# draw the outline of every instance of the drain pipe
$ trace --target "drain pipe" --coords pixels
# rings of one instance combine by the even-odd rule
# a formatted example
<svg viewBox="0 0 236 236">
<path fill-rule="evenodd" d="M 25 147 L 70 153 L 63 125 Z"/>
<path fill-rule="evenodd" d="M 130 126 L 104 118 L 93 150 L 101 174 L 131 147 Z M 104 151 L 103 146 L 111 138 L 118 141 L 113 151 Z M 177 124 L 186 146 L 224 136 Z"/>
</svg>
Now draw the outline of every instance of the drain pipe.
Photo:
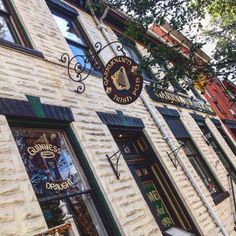
<svg viewBox="0 0 236 236">
<path fill-rule="evenodd" d="M 197 183 L 185 164 L 182 160 L 178 153 L 177 154 L 176 159 L 177 157 L 178 162 L 184 171 L 186 175 L 204 203 L 215 222 L 219 227 L 224 236 L 228 236 L 228 234 L 224 227 L 213 208 L 210 205 L 207 199 L 204 194 L 201 190 Z M 140 96 L 144 104 L 150 113 L 157 126 L 163 135 L 164 141 L 165 139 L 173 152 L 176 148 L 174 144 L 161 124 L 161 123 L 155 112 L 151 106 L 148 101 L 145 97 L 144 94 L 141 94 Z"/>
<path fill-rule="evenodd" d="M 108 5 L 104 11 L 103 15 L 98 19 L 91 5 L 91 4 L 90 0 L 88 0 L 88 3 L 91 14 L 97 26 L 97 27 L 102 33 L 104 37 L 108 43 L 112 43 L 112 41 L 107 33 L 107 29 L 103 22 L 103 20 L 107 15 L 110 8 L 109 7 Z M 110 45 L 110 46 L 115 55 L 117 55 L 118 57 L 119 54 L 116 49 L 115 45 L 113 44 Z"/>
<path fill-rule="evenodd" d="M 177 158 L 178 162 L 184 171 L 186 175 L 204 203 L 213 219 L 215 222 L 219 227 L 224 236 L 229 236 L 223 225 L 217 215 L 213 208 L 210 205 L 207 199 L 204 194 L 201 190 L 197 183 L 185 164 L 177 153 Z M 140 96 L 144 104 L 150 113 L 157 126 L 160 130 L 163 136 L 164 140 L 165 139 L 173 152 L 176 148 L 173 142 L 172 141 L 169 137 L 165 130 L 162 126 L 160 121 L 155 112 L 152 108 L 148 101 L 145 97 L 143 93 Z M 108 12 L 109 8 L 109 7 L 106 8 L 102 16 L 99 21 L 96 16 L 92 8 L 93 7 L 89 7 L 92 15 L 97 25 L 98 29 L 100 29 L 108 43 L 112 42 L 108 34 L 107 35 L 106 27 L 103 23 L 102 21 L 106 16 Z M 110 45 L 115 55 L 119 55 L 115 48 L 114 45 Z M 87 2 L 90 4 L 90 1 Z"/>
</svg>

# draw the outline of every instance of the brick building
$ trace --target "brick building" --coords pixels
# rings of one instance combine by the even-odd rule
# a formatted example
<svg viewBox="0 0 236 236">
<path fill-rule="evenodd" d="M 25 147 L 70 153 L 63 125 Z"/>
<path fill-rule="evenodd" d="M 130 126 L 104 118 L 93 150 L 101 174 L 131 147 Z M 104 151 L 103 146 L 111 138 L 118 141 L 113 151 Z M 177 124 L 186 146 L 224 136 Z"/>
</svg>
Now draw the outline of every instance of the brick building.
<svg viewBox="0 0 236 236">
<path fill-rule="evenodd" d="M 204 95 L 211 106 L 224 124 L 227 129 L 234 139 L 235 142 L 236 140 L 236 107 L 234 103 L 232 101 L 234 98 L 235 94 L 236 86 L 224 80 L 225 81 L 214 80 L 213 82 L 209 84 L 206 88 L 206 92 Z"/>
<path fill-rule="evenodd" d="M 88 78 L 80 83 L 70 80 L 68 76 L 67 66 L 60 58 L 66 52 L 71 57 L 78 54 L 83 55 L 96 51 L 96 42 L 100 42 L 103 46 L 118 40 L 123 31 L 125 16 L 121 13 L 108 8 L 101 16 L 86 8 L 84 1 L 37 0 L 0 0 L 0 20 L 2 32 L 0 36 L 0 171 L 1 180 L 0 201 L 0 235 L 7 235 L 91 235 L 175 235 L 235 235 L 234 226 L 235 211 L 232 190 L 236 165 L 235 144 L 209 105 L 193 94 L 173 91 L 173 87 L 166 90 L 151 87 L 149 83 L 153 76 L 151 72 L 141 71 L 146 84 L 139 98 L 130 105 L 115 104 L 106 94 L 103 87 L 102 72 L 94 67 Z M 141 56 L 147 53 L 140 42 L 127 41 L 125 47 L 126 53 L 138 64 Z M 114 43 L 100 52 L 95 62 L 104 67 L 109 60 L 121 54 Z M 116 176 L 108 160 L 119 148 L 123 151 L 118 163 L 118 176 Z M 232 146 L 228 145 L 219 129 L 231 140 Z M 155 41 L 160 40 L 149 30 L 147 34 Z M 91 60 L 86 62 L 84 76 L 90 68 Z M 74 92 L 78 88 L 86 91 L 82 93 Z M 82 59 L 77 59 L 77 63 L 84 63 Z"/>
</svg>

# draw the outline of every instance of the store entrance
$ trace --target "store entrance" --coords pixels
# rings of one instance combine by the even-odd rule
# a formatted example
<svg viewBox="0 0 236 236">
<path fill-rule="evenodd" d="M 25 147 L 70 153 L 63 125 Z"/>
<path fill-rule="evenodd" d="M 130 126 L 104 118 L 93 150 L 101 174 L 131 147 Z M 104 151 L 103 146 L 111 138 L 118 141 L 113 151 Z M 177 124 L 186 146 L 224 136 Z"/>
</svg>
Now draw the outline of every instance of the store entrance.
<svg viewBox="0 0 236 236">
<path fill-rule="evenodd" d="M 161 165 L 153 150 L 147 140 L 142 131 L 125 130 L 110 128 L 111 132 L 119 148 L 123 148 L 123 155 L 128 166 L 135 180 L 155 219 L 164 235 L 180 235 L 179 233 L 183 233 L 181 235 L 198 235 L 197 230 L 176 192 L 164 169 Z M 177 232 L 179 234 L 173 233 L 171 232 Z"/>
</svg>

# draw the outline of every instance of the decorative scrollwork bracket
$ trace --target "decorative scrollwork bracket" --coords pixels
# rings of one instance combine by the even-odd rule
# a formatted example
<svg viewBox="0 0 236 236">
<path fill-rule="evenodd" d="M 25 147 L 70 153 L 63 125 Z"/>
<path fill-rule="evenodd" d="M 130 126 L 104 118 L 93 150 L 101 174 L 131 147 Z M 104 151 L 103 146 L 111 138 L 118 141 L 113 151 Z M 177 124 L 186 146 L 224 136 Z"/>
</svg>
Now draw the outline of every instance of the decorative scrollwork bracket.
<svg viewBox="0 0 236 236">
<path fill-rule="evenodd" d="M 95 45 L 95 53 L 89 53 L 86 55 L 75 55 L 71 58 L 69 54 L 64 52 L 59 60 L 60 61 L 67 64 L 67 71 L 69 78 L 73 81 L 78 83 L 78 88 L 77 86 L 76 92 L 80 93 L 80 94 L 84 92 L 86 87 L 84 83 L 84 81 L 88 78 L 92 71 L 101 71 L 104 67 L 98 62 L 97 57 L 105 48 L 113 44 L 118 44 L 116 47 L 117 52 L 121 52 L 124 56 L 126 55 L 123 44 L 119 41 L 114 41 L 104 46 L 102 46 L 101 42 L 97 42 Z"/>
</svg>

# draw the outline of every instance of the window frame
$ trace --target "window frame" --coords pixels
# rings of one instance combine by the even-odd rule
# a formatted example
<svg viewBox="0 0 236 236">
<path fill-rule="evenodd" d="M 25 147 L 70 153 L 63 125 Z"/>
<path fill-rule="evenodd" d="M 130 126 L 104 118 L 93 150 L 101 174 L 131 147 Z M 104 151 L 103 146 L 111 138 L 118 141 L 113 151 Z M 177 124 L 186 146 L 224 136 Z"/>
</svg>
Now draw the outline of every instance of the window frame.
<svg viewBox="0 0 236 236">
<path fill-rule="evenodd" d="M 220 143 L 215 136 L 208 125 L 206 124 L 204 120 L 200 121 L 195 119 L 195 121 L 199 127 L 204 136 L 207 140 L 214 151 L 220 160 L 227 171 L 232 177 L 236 184 L 236 169 L 234 165 L 231 161 L 227 154 L 222 147 Z M 203 130 L 204 128 L 210 135 L 210 137 L 207 137 Z M 216 127 L 220 133 L 223 138 L 222 134 L 217 127 Z M 227 145 L 229 144 L 226 141 Z M 225 142 L 227 139 L 226 137 L 226 139 Z M 221 128 L 222 130 L 222 127 Z M 232 151 L 233 153 L 233 150 Z"/>
<path fill-rule="evenodd" d="M 3 3 L 6 9 L 6 11 L 2 10 L 0 10 L 0 12 L 4 14 L 6 18 L 7 17 L 10 24 L 10 31 L 13 32 L 13 39 L 17 37 L 17 42 L 13 42 L 0 38 L 0 46 L 2 46 L 26 53 L 35 56 L 39 57 L 44 58 L 43 54 L 40 52 L 34 49 L 32 44 L 22 23 L 21 22 L 20 18 L 19 18 L 12 2 L 13 1 L 8 1 L 2 0 Z"/>
<path fill-rule="evenodd" d="M 144 157 L 143 159 L 145 163 L 152 171 L 154 183 L 156 188 L 156 183 L 164 182 L 167 185 L 161 185 L 162 197 L 167 196 L 167 199 L 165 199 L 164 204 L 168 205 L 167 211 L 172 208 L 173 212 L 169 211 L 170 215 L 174 220 L 174 225 L 176 222 L 176 220 L 181 219 L 183 229 L 187 231 L 188 229 L 183 227 L 192 227 L 192 230 L 187 232 L 193 232 L 199 234 L 198 230 L 195 226 L 194 222 L 189 218 L 190 216 L 188 211 L 182 200 L 178 194 L 167 173 L 165 169 L 159 160 L 158 156 L 155 152 L 147 136 L 145 135 L 144 128 L 131 127 L 117 126 L 106 124 L 117 145 L 120 147 L 123 145 L 123 142 L 118 143 L 120 142 L 115 138 L 115 134 L 121 133 L 127 135 L 129 135 L 133 138 L 129 141 L 137 142 L 140 138 L 146 143 L 145 147 L 148 149 L 143 149 L 143 152 L 136 154 L 127 154 L 123 153 L 124 159 L 131 173 L 145 200 L 157 223 L 161 229 L 163 233 L 165 232 L 160 226 L 160 221 L 156 215 L 155 211 L 154 211 L 144 189 L 141 179 L 139 179 L 139 176 L 134 175 L 133 167 L 132 166 L 139 163 L 142 159 L 139 160 L 138 157 Z M 138 150 L 138 146 L 137 148 L 133 150 Z M 147 181 L 145 178 L 142 180 Z M 155 171 L 158 169 L 160 171 Z M 167 204 L 169 200 L 169 205 Z M 137 136 L 139 137 L 137 140 Z M 173 226 L 177 227 L 176 225 Z M 133 135 L 136 134 L 136 136 Z"/>
<path fill-rule="evenodd" d="M 0 17 L 3 17 L 11 36 L 13 40 L 13 42 L 10 41 L 3 38 L 0 38 L 2 40 L 12 43 L 16 44 L 20 44 L 21 45 L 22 43 L 19 38 L 17 34 L 17 29 L 16 25 L 14 28 L 14 23 L 15 23 L 13 19 L 12 18 L 12 14 L 11 9 L 9 5 L 5 0 L 1 0 L 1 1 L 3 5 L 3 9 L 0 9 Z"/>
<path fill-rule="evenodd" d="M 85 156 L 82 148 L 78 141 L 76 136 L 70 124 L 71 122 L 50 121 L 46 120 L 38 119 L 19 119 L 15 117 L 7 117 L 7 122 L 8 120 L 9 127 L 34 128 L 43 129 L 58 129 L 66 133 L 66 137 L 67 137 L 75 155 L 76 160 L 75 163 L 78 161 L 82 169 L 91 188 L 91 193 L 92 198 L 96 204 L 96 209 L 103 225 L 108 235 L 114 235 L 121 236 L 119 228 L 114 218 L 106 200 L 99 186 L 87 159 Z"/>
<path fill-rule="evenodd" d="M 137 47 L 135 42 L 130 39 L 126 37 L 116 30 L 117 29 L 112 28 L 112 29 L 114 33 L 117 37 L 121 44 L 123 44 L 124 48 L 128 53 L 131 59 L 133 60 L 139 65 L 140 61 L 139 63 L 136 62 L 132 56 L 132 55 L 129 50 L 129 49 L 133 50 L 133 51 L 138 59 L 138 60 L 142 60 L 142 56 L 139 51 Z M 154 76 L 151 70 L 151 68 L 149 68 L 148 71 L 140 68 L 141 74 L 145 74 L 150 78 L 145 79 L 144 76 L 142 76 L 144 81 L 150 82 L 154 82 L 155 81 Z"/>
<path fill-rule="evenodd" d="M 188 134 L 188 137 L 183 137 L 182 139 L 189 141 L 191 146 L 193 147 L 194 151 L 199 158 L 200 161 L 203 165 L 203 172 L 206 171 L 206 176 L 209 175 L 213 182 L 216 186 L 218 188 L 219 192 L 217 195 L 209 193 L 212 197 L 215 204 L 215 205 L 219 205 L 218 204 L 229 196 L 229 194 L 224 188 L 221 184 L 210 165 L 209 165 L 207 161 L 199 150 L 197 146 L 189 134 L 188 130 L 187 130 L 182 121 L 179 117 L 177 117 L 165 115 L 162 114 L 162 115 L 164 119 L 174 136 L 177 141 L 180 140 L 181 142 L 181 138 L 179 137 L 176 138 L 176 137 L 171 129 L 168 124 L 166 120 L 167 119 L 174 119 L 180 121 L 180 122 L 185 130 Z M 192 164 L 191 162 L 191 164 L 198 175 L 201 179 L 207 190 L 210 192 L 210 191 L 206 185 L 205 182 L 201 176 Z M 188 157 L 186 153 L 184 152 L 187 157 Z"/>
<path fill-rule="evenodd" d="M 72 54 L 73 55 L 75 56 L 73 52 L 70 47 L 70 45 L 74 45 L 79 49 L 80 49 L 85 52 L 84 55 L 89 57 L 88 58 L 92 68 L 91 70 L 91 74 L 97 76 L 97 77 L 101 77 L 102 75 L 100 70 L 96 70 L 91 62 L 92 61 L 91 56 L 92 58 L 95 54 L 95 60 L 97 64 L 103 68 L 104 66 L 100 59 L 96 54 L 94 49 L 88 37 L 84 31 L 82 25 L 81 27 L 79 20 L 76 18 L 80 15 L 79 14 L 76 9 L 71 7 L 65 2 L 58 4 L 60 3 L 54 3 L 54 1 L 50 0 L 46 0 L 48 6 L 52 16 L 56 14 L 53 13 L 56 12 L 57 16 L 63 18 L 67 18 L 70 20 L 74 30 L 75 30 L 76 34 L 81 40 L 84 43 L 75 42 L 74 40 L 70 39 L 63 35 L 63 33 L 59 26 L 57 22 L 55 22 L 57 25 L 62 35 L 66 41 L 68 47 Z M 85 68 L 85 71 L 89 71 L 91 69 L 89 68 Z M 71 9 L 72 8 L 73 12 L 69 11 L 67 8 Z"/>
<path fill-rule="evenodd" d="M 233 153 L 234 153 L 235 156 L 236 154 L 236 148 L 234 144 L 231 139 L 225 131 L 222 125 L 220 125 L 222 124 L 217 122 L 212 121 L 217 129 L 228 145 Z M 225 137 L 227 138 L 224 138 Z"/>
</svg>

